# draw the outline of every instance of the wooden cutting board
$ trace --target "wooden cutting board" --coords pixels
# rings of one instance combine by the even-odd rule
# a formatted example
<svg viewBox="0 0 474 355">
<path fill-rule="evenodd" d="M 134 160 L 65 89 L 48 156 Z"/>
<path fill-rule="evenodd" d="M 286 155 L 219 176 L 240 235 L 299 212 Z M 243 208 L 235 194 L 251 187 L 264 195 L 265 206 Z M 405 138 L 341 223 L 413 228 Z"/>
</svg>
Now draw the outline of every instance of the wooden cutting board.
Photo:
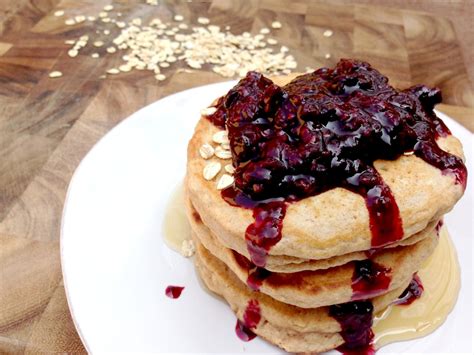
<svg viewBox="0 0 474 355">
<path fill-rule="evenodd" d="M 63 42 L 87 34 L 96 35 L 97 26 L 86 21 L 74 26 L 66 26 L 63 21 L 70 16 L 96 14 L 111 1 L 62 0 L 14 1 L 0 0 L 0 352 L 84 352 L 67 307 L 59 260 L 59 232 L 62 207 L 69 181 L 77 165 L 95 142 L 114 126 L 136 110 L 169 94 L 195 86 L 226 80 L 211 71 L 201 70 L 183 71 L 180 63 L 164 71 L 168 79 L 159 83 L 149 72 L 131 72 L 101 79 L 106 69 L 118 62 L 119 54 L 94 59 L 87 55 L 70 58 L 67 54 L 69 46 Z M 366 60 L 389 77 L 396 86 L 404 87 L 417 83 L 439 86 L 443 92 L 445 104 L 438 107 L 473 131 L 474 98 L 468 70 L 472 63 L 472 54 L 466 52 L 472 8 L 468 1 L 452 4 L 434 1 L 421 4 L 426 13 L 403 9 L 402 1 L 395 1 L 396 8 L 377 7 L 365 4 L 375 1 L 360 1 L 355 5 L 348 1 L 339 1 L 337 5 L 328 5 L 329 1 L 271 0 L 234 1 L 228 0 L 178 2 L 160 1 L 160 6 L 151 6 L 142 1 L 121 0 L 113 3 L 129 19 L 146 16 L 170 19 L 175 12 L 184 15 L 186 24 L 195 24 L 198 16 L 208 17 L 214 25 L 231 25 L 235 33 L 246 31 L 256 33 L 278 19 L 284 26 L 272 36 L 288 47 L 299 63 L 297 70 L 304 71 L 306 67 L 333 66 L 340 57 L 353 57 Z M 62 71 L 63 77 L 52 79 L 47 75 L 54 70 Z M 61 17 L 54 16 L 54 12 L 63 8 L 67 14 Z M 329 37 L 322 35 L 328 28 L 334 34 Z M 405 5 L 417 9 L 418 5 Z M 456 28 L 451 20 L 456 18 Z M 444 13 L 451 18 L 440 17 Z"/>
</svg>

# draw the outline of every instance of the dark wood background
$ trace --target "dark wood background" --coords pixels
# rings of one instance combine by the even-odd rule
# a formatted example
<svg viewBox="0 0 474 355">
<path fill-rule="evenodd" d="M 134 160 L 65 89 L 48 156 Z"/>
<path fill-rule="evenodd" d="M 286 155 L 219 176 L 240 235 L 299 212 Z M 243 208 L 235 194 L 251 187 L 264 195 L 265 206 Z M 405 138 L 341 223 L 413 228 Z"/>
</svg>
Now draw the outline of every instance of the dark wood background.
<svg viewBox="0 0 474 355">
<path fill-rule="evenodd" d="M 338 1 L 268 0 L 160 1 L 160 6 L 149 6 L 144 1 L 68 0 L 0 0 L 0 352 L 84 352 L 67 307 L 59 260 L 59 230 L 62 209 L 68 183 L 77 165 L 94 143 L 119 122 L 138 109 L 171 93 L 195 86 L 227 80 L 210 71 L 194 70 L 190 72 L 176 71 L 180 64 L 165 71 L 168 79 L 159 83 L 150 72 L 133 72 L 100 79 L 115 57 L 111 56 L 94 59 L 87 55 L 70 58 L 65 40 L 95 33 L 96 28 L 88 22 L 73 26 L 65 26 L 64 21 L 69 15 L 96 14 L 106 5 L 111 3 L 130 19 L 145 14 L 166 18 L 176 13 L 184 14 L 186 23 L 195 25 L 197 16 L 209 17 L 214 25 L 231 25 L 234 32 L 248 31 L 255 33 L 276 19 L 284 25 L 274 36 L 287 46 L 300 64 L 296 71 L 304 71 L 306 67 L 332 66 L 341 57 L 355 57 L 369 61 L 400 87 L 421 83 L 438 86 L 443 90 L 444 104 L 438 107 L 473 131 L 474 98 L 472 84 L 474 76 L 473 55 L 474 42 L 472 1 L 427 0 L 423 1 Z M 48 75 L 54 69 L 63 72 L 63 77 L 51 79 Z M 61 18 L 53 15 L 58 9 L 64 9 L 67 14 Z M 322 34 L 325 29 L 333 30 L 334 36 L 324 38 Z"/>
</svg>

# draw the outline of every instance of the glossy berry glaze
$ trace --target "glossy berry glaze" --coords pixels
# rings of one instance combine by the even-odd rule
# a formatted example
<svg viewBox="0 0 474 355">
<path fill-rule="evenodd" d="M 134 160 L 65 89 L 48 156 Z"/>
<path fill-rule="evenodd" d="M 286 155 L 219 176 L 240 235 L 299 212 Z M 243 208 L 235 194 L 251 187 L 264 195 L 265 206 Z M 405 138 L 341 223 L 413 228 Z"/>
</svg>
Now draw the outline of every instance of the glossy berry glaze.
<svg viewBox="0 0 474 355">
<path fill-rule="evenodd" d="M 462 160 L 440 149 L 436 143 L 436 138 L 447 136 L 450 132 L 433 111 L 434 106 L 441 101 L 441 91 L 423 86 L 416 86 L 400 91 L 388 85 L 388 79 L 366 63 L 352 60 L 341 60 L 334 69 L 323 68 L 295 79 L 281 88 L 259 73 L 251 72 L 215 104 L 217 111 L 208 118 L 216 125 L 228 130 L 235 174 L 235 184 L 222 192 L 223 198 L 232 205 L 253 209 L 255 221 L 247 228 L 246 237 L 249 252 L 255 265 L 263 267 L 270 248 L 280 240 L 287 203 L 315 195 L 336 187 L 346 188 L 364 197 L 369 213 L 373 248 L 380 248 L 403 237 L 403 229 L 398 207 L 390 190 L 373 166 L 373 162 L 378 159 L 394 160 L 403 154 L 414 154 L 447 174 L 453 175 L 458 183 L 465 187 L 467 172 Z"/>
<path fill-rule="evenodd" d="M 356 262 L 352 279 L 352 288 L 353 292 L 352 296 L 352 300 L 358 300 L 372 298 L 380 294 L 384 293 L 384 291 L 388 289 L 391 281 L 391 270 L 369 259 Z"/>
<path fill-rule="evenodd" d="M 168 286 L 165 291 L 166 296 L 173 299 L 179 298 L 184 288 L 185 287 L 175 286 Z"/>
<path fill-rule="evenodd" d="M 257 300 L 253 299 L 248 302 L 245 312 L 244 311 L 243 320 L 244 321 L 238 320 L 237 321 L 235 330 L 238 337 L 243 341 L 248 341 L 252 340 L 256 336 L 251 329 L 255 329 L 258 325 L 261 319 L 261 313 L 259 304 Z"/>
<path fill-rule="evenodd" d="M 371 301 L 356 301 L 337 305 L 329 306 L 329 315 L 336 319 L 341 326 L 341 330 L 340 334 L 346 343 L 336 349 L 345 354 L 374 354 L 375 352 L 372 346 L 372 343 L 374 335 L 372 329 L 371 330 L 373 319 L 373 306 Z"/>
<path fill-rule="evenodd" d="M 424 289 L 420 278 L 415 273 L 412 280 L 409 285 L 394 303 L 398 305 L 408 305 L 412 304 L 415 300 L 419 299 L 423 293 Z"/>
</svg>

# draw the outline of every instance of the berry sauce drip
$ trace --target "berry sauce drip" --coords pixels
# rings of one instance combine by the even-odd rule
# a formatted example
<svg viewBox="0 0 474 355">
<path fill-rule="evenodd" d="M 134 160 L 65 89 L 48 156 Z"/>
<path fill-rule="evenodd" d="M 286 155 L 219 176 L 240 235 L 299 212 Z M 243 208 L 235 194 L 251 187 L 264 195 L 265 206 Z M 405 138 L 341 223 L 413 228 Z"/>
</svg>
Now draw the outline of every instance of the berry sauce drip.
<svg viewBox="0 0 474 355">
<path fill-rule="evenodd" d="M 255 338 L 256 336 L 254 332 L 250 329 L 255 329 L 258 325 L 261 319 L 261 313 L 259 304 L 257 300 L 253 299 L 248 302 L 245 312 L 243 316 L 243 321 L 237 320 L 236 326 L 235 328 L 237 336 L 243 341 L 247 342 Z"/>
<path fill-rule="evenodd" d="M 282 222 L 286 203 L 313 196 L 336 187 L 346 188 L 364 197 L 369 213 L 373 248 L 380 248 L 402 238 L 403 230 L 399 210 L 393 195 L 373 166 L 373 162 L 378 159 L 393 160 L 404 154 L 414 154 L 447 174 L 453 175 L 457 183 L 465 187 L 467 172 L 461 159 L 440 149 L 436 142 L 436 138 L 446 136 L 451 133 L 433 111 L 434 106 L 441 101 L 441 91 L 420 85 L 399 91 L 388 85 L 388 79 L 366 63 L 352 60 L 341 60 L 334 69 L 323 68 L 298 77 L 282 88 L 258 73 L 250 72 L 216 104 L 217 111 L 208 118 L 217 126 L 228 130 L 235 174 L 235 184 L 222 191 L 223 198 L 230 204 L 254 209 L 254 218 L 262 220 L 249 226 L 246 236 L 250 254 L 255 265 L 264 266 L 269 249 L 281 239 Z"/>
<path fill-rule="evenodd" d="M 386 268 L 379 264 L 369 259 L 365 260 L 354 262 L 354 270 L 352 278 L 352 288 L 353 292 L 352 296 L 352 300 L 358 300 L 371 298 L 380 294 L 387 290 L 391 281 L 391 270 Z"/>
<path fill-rule="evenodd" d="M 179 298 L 184 288 L 185 287 L 175 286 L 168 286 L 165 291 L 166 296 L 170 298 L 175 299 Z"/>
<path fill-rule="evenodd" d="M 438 235 L 439 235 L 439 233 L 444 224 L 444 223 L 443 219 L 440 219 L 437 224 L 435 228 Z"/>
<path fill-rule="evenodd" d="M 345 354 L 374 354 L 375 352 L 372 346 L 372 343 L 374 335 L 372 329 L 371 330 L 373 319 L 373 306 L 371 301 L 357 301 L 336 305 L 329 306 L 329 315 L 338 321 L 341 327 L 340 334 L 346 343 L 336 349 Z"/>
<path fill-rule="evenodd" d="M 245 257 L 238 253 L 233 251 L 234 258 L 241 268 L 242 268 L 248 272 L 247 283 L 248 287 L 255 291 L 259 291 L 262 284 L 265 279 L 266 279 L 273 274 L 265 268 L 258 267 L 250 261 Z"/>
<path fill-rule="evenodd" d="M 394 303 L 394 304 L 399 305 L 408 305 L 412 304 L 415 300 L 419 299 L 423 293 L 424 289 L 420 278 L 415 274 L 409 285 Z"/>
<path fill-rule="evenodd" d="M 286 210 L 286 204 L 283 202 L 274 201 L 256 206 L 253 210 L 253 216 L 255 221 L 247 227 L 245 235 L 247 246 L 252 262 L 257 266 L 264 267 L 266 263 L 266 257 L 269 249 L 281 239 L 282 235 L 283 218 L 284 218 Z"/>
</svg>

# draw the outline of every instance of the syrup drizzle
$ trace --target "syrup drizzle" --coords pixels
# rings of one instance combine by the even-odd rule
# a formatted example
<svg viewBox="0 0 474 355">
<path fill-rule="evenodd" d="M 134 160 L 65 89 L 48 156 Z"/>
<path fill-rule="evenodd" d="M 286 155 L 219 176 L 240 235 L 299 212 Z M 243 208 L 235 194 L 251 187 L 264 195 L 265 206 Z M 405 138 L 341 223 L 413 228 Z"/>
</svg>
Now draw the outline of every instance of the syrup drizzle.
<svg viewBox="0 0 474 355">
<path fill-rule="evenodd" d="M 372 298 L 384 292 L 389 287 L 391 280 L 391 270 L 369 259 L 365 260 L 354 262 L 354 272 L 352 278 L 352 288 L 353 292 L 352 296 L 352 300 L 358 300 Z"/>
<path fill-rule="evenodd" d="M 261 319 L 261 312 L 258 300 L 252 299 L 248 303 L 243 315 L 243 321 L 237 320 L 236 326 L 235 328 L 237 336 L 243 341 L 247 342 L 255 338 L 256 334 L 250 329 L 255 329 L 258 325 Z"/>
<path fill-rule="evenodd" d="M 415 300 L 419 299 L 423 293 L 424 289 L 421 280 L 418 276 L 419 275 L 415 274 L 409 285 L 394 303 L 394 304 L 399 305 L 408 305 L 412 304 Z"/>
<path fill-rule="evenodd" d="M 171 285 L 167 287 L 165 291 L 166 296 L 170 298 L 175 299 L 179 298 L 181 294 L 184 289 L 184 287 L 176 286 L 171 286 Z"/>
</svg>

